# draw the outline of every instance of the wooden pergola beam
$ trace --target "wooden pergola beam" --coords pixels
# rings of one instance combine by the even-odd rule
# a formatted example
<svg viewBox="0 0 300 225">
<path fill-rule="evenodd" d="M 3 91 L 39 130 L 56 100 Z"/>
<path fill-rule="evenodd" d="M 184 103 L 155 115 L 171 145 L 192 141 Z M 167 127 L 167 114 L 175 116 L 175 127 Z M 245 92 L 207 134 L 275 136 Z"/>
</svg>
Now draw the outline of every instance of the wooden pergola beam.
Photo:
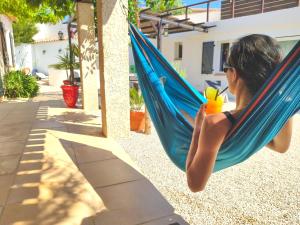
<svg viewBox="0 0 300 225">
<path fill-rule="evenodd" d="M 150 15 L 142 13 L 141 15 L 140 13 L 140 18 L 149 20 L 158 22 L 160 23 L 173 25 L 179 27 L 185 28 L 186 29 L 193 30 L 201 32 L 205 31 L 202 29 L 204 28 L 198 27 L 194 25 L 182 24 L 184 23 L 174 21 L 169 19 L 162 18 L 155 16 Z"/>
</svg>

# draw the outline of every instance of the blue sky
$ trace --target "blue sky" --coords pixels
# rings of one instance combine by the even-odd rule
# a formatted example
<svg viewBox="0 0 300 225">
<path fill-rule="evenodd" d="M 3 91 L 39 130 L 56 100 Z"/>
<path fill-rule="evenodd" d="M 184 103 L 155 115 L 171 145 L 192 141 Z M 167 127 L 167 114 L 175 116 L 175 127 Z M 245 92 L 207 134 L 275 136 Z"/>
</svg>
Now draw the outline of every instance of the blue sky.
<svg viewBox="0 0 300 225">
<path fill-rule="evenodd" d="M 183 4 L 184 5 L 188 5 L 201 2 L 203 2 L 206 0 L 182 0 Z M 221 2 L 222 1 L 217 1 L 215 2 L 210 4 L 212 8 L 213 7 L 216 8 L 220 8 Z M 195 7 L 205 7 L 206 9 L 206 4 L 198 6 Z M 139 1 L 143 2 L 145 1 L 141 0 Z M 143 4 L 144 3 L 140 4 L 143 5 Z"/>
</svg>

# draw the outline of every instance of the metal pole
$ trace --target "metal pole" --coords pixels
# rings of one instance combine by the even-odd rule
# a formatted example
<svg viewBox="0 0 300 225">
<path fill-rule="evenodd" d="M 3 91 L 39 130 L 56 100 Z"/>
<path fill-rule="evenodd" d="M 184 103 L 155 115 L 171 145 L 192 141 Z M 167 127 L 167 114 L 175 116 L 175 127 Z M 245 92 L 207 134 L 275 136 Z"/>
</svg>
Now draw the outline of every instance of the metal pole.
<svg viewBox="0 0 300 225">
<path fill-rule="evenodd" d="M 177 10 L 185 8 L 189 8 L 194 6 L 206 4 L 211 2 L 220 1 L 218 0 L 208 0 L 210 1 L 206 1 L 192 4 L 184 6 L 179 7 L 164 11 L 164 12 L 168 12 Z"/>
<path fill-rule="evenodd" d="M 157 49 L 160 50 L 161 50 L 161 34 L 162 24 L 163 23 L 159 22 L 157 24 Z"/>
<path fill-rule="evenodd" d="M 207 5 L 207 17 L 206 22 L 209 22 L 209 14 L 210 2 L 208 2 Z"/>
<path fill-rule="evenodd" d="M 71 38 L 71 22 L 69 22 L 68 25 L 68 37 L 69 47 L 70 63 L 70 75 L 69 79 L 71 84 L 75 83 L 74 82 L 74 75 L 73 60 L 73 52 Z"/>
<path fill-rule="evenodd" d="M 234 19 L 235 15 L 235 0 L 232 0 L 232 16 Z"/>
<path fill-rule="evenodd" d="M 185 19 L 189 18 L 188 17 L 188 7 L 186 7 L 185 12 Z"/>
</svg>

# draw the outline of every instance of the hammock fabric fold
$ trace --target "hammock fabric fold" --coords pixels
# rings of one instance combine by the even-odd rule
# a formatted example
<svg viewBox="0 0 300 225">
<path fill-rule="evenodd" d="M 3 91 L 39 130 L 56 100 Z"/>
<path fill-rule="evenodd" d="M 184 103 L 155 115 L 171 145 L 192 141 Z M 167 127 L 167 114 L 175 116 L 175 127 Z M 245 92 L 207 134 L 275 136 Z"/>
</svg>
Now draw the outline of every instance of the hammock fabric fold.
<svg viewBox="0 0 300 225">
<path fill-rule="evenodd" d="M 147 38 L 147 37 L 132 25 L 130 25 L 130 34 L 134 58 L 139 82 L 146 105 L 161 142 L 167 154 L 170 158 L 180 169 L 185 170 L 185 164 L 193 131 L 192 127 L 182 114 L 181 110 L 185 110 L 193 119 L 202 103 L 206 103 L 206 99 L 192 86 L 178 74 L 170 64 Z M 235 124 L 230 131 L 226 139 L 220 149 L 215 163 L 214 172 L 218 171 L 242 162 L 262 148 L 272 140 L 284 125 L 290 117 L 294 115 L 300 108 L 300 40 L 278 67 L 274 71 L 266 82 L 256 94 L 250 103 L 243 111 Z"/>
</svg>

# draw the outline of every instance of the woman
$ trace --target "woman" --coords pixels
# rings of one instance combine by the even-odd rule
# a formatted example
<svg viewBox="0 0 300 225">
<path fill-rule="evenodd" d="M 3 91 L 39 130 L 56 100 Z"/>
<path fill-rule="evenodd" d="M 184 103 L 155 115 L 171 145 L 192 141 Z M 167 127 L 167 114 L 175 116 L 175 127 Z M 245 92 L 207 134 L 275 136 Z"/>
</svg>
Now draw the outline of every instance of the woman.
<svg viewBox="0 0 300 225">
<path fill-rule="evenodd" d="M 186 162 L 186 172 L 188 185 L 191 191 L 195 192 L 203 190 L 213 170 L 217 154 L 227 134 L 241 112 L 245 108 L 252 98 L 281 60 L 279 47 L 273 39 L 264 35 L 253 34 L 240 39 L 232 46 L 228 61 L 224 66 L 224 71 L 227 77 L 229 90 L 232 94 L 236 96 L 236 109 L 232 111 L 210 115 L 206 115 L 204 105 L 200 108 L 194 121 L 188 118 L 189 121 L 194 124 L 194 129 L 193 136 Z M 267 146 L 273 150 L 282 153 L 286 152 L 290 144 L 292 131 L 292 121 L 290 119 L 276 136 Z"/>
</svg>

